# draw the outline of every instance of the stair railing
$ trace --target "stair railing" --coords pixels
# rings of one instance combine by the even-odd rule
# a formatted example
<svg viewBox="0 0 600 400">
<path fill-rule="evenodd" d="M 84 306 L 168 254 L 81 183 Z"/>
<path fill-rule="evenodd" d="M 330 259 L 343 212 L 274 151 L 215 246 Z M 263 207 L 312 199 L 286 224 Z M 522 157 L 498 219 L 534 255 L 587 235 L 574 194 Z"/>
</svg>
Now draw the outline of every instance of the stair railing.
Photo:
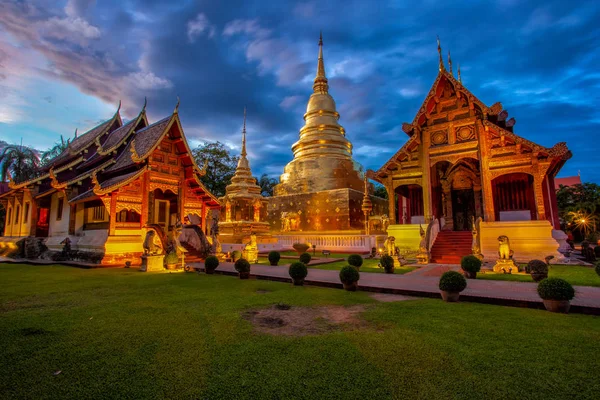
<svg viewBox="0 0 600 400">
<path fill-rule="evenodd" d="M 426 235 L 427 251 L 430 252 L 440 230 L 440 222 L 436 217 L 434 220 L 429 223 L 427 228 Z"/>
<path fill-rule="evenodd" d="M 473 237 L 472 246 L 472 254 L 481 260 L 484 258 L 481 252 L 480 226 L 482 219 L 480 216 L 476 221 L 473 216 L 471 220 L 472 224 L 472 233 Z"/>
</svg>

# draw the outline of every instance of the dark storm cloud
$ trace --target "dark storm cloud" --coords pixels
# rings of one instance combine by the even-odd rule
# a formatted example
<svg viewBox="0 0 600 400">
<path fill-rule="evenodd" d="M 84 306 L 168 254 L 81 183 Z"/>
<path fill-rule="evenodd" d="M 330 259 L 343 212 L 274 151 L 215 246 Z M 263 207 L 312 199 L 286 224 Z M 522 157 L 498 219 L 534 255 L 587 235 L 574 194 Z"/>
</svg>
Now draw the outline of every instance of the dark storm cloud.
<svg viewBox="0 0 600 400">
<path fill-rule="evenodd" d="M 515 133 L 548 146 L 565 139 L 575 155 L 564 167 L 562 175 L 574 174 L 581 168 L 584 179 L 600 181 L 593 139 L 599 127 L 600 51 L 599 6 L 593 1 L 519 1 L 513 0 L 452 2 L 420 1 L 297 1 L 266 2 L 261 0 L 199 1 L 132 0 L 114 1 L 69 0 L 51 7 L 48 2 L 10 1 L 0 4 L 0 25 L 18 45 L 37 50 L 48 60 L 48 65 L 35 67 L 40 75 L 76 84 L 82 91 L 112 103 L 122 99 L 126 116 L 137 114 L 146 96 L 151 117 L 155 120 L 172 111 L 178 95 L 181 99 L 180 113 L 186 134 L 192 141 L 217 140 L 239 147 L 243 107 L 248 107 L 248 144 L 253 173 L 279 175 L 291 156 L 290 146 L 297 140 L 316 65 L 318 30 L 324 30 L 326 70 L 330 79 L 330 89 L 341 115 L 340 121 L 354 145 L 356 159 L 368 168 L 379 168 L 408 138 L 400 129 L 402 122 L 411 122 L 437 74 L 436 34 L 442 39 L 444 58 L 450 48 L 455 70 L 460 62 L 464 84 L 488 106 L 499 100 L 516 120 Z M 0 78 L 14 72 L 10 66 L 0 69 Z M 14 48 L 1 49 L 0 54 L 14 54 Z"/>
</svg>

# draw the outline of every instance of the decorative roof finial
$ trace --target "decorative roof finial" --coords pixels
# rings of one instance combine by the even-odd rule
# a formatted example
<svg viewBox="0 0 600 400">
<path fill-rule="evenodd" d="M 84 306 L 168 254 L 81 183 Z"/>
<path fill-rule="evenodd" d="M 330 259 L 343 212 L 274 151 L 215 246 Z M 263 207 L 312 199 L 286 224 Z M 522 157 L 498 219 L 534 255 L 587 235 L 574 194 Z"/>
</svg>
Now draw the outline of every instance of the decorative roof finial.
<svg viewBox="0 0 600 400">
<path fill-rule="evenodd" d="M 246 149 L 246 107 L 244 107 L 244 117 L 243 121 L 242 140 L 242 144 L 241 155 L 242 157 L 246 157 L 247 154 Z"/>
<path fill-rule="evenodd" d="M 176 105 L 173 113 L 176 114 L 178 113 L 178 109 L 180 104 L 180 99 L 178 95 L 177 97 L 177 103 Z"/>
<path fill-rule="evenodd" d="M 445 68 L 442 56 L 442 50 L 440 41 L 439 36 L 437 36 L 437 40 L 439 59 L 439 70 L 440 72 L 444 70 L 445 70 Z"/>
<path fill-rule="evenodd" d="M 322 34 L 321 32 L 319 42 L 319 51 L 318 60 L 317 73 L 314 81 L 313 88 L 314 93 L 328 93 L 328 83 L 325 72 L 323 57 L 323 45 Z"/>
<path fill-rule="evenodd" d="M 120 99 L 119 101 L 118 108 L 115 114 L 118 114 L 120 110 L 122 103 Z"/>
<path fill-rule="evenodd" d="M 460 64 L 459 62 L 458 64 L 457 70 L 458 78 L 459 82 L 462 83 L 461 75 Z"/>
<path fill-rule="evenodd" d="M 452 64 L 451 56 L 450 51 L 449 49 L 448 54 L 448 59 L 449 71 L 451 75 L 453 75 Z"/>
<path fill-rule="evenodd" d="M 74 137 L 77 138 L 78 136 L 78 128 L 76 128 L 75 131 Z"/>
<path fill-rule="evenodd" d="M 144 102 L 144 103 L 142 111 L 143 112 L 145 111 L 147 104 L 147 98 L 145 95 Z"/>
</svg>

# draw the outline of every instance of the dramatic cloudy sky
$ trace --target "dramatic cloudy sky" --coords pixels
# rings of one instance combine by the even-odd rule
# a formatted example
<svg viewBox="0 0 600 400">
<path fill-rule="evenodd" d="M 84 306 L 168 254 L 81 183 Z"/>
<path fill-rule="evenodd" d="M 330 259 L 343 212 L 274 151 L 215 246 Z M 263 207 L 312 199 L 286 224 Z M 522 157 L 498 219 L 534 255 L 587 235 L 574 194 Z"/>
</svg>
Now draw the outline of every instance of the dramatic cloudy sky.
<svg viewBox="0 0 600 400">
<path fill-rule="evenodd" d="M 460 63 L 464 84 L 488 106 L 499 100 L 517 121 L 515 132 L 546 147 L 566 140 L 574 155 L 558 176 L 581 174 L 583 180 L 600 182 L 600 50 L 600 2 L 551 0 L 442 1 L 292 0 L 96 0 L 0 0 L 0 139 L 45 149 L 61 135 L 70 136 L 77 127 L 81 133 L 112 114 L 121 98 L 124 119 L 137 115 L 146 95 L 151 122 L 170 114 L 180 95 L 180 117 L 191 144 L 220 140 L 238 152 L 244 104 L 248 107 L 249 151 L 253 172 L 277 176 L 292 156 L 290 147 L 296 140 L 316 69 L 318 30 L 323 30 L 326 68 L 332 92 L 358 162 L 377 170 L 406 140 L 400 124 L 412 120 L 437 74 L 436 34 L 440 36 L 444 53 L 451 49 L 454 68 Z"/>
</svg>

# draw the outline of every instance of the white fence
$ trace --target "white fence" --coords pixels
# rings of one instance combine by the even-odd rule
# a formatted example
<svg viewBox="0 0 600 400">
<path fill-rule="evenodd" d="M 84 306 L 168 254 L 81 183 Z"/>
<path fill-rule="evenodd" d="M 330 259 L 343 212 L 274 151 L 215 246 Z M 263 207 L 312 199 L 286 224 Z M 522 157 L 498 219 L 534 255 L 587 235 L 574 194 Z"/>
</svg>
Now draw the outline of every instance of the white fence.
<svg viewBox="0 0 600 400">
<path fill-rule="evenodd" d="M 370 252 L 373 247 L 381 246 L 387 235 L 374 235 L 328 234 L 320 235 L 310 234 L 308 235 L 279 235 L 275 236 L 278 240 L 279 249 L 285 250 L 292 249 L 293 244 L 298 243 L 309 243 L 316 246 L 316 251 L 328 250 L 335 252 L 361 252 L 366 253 Z"/>
</svg>

